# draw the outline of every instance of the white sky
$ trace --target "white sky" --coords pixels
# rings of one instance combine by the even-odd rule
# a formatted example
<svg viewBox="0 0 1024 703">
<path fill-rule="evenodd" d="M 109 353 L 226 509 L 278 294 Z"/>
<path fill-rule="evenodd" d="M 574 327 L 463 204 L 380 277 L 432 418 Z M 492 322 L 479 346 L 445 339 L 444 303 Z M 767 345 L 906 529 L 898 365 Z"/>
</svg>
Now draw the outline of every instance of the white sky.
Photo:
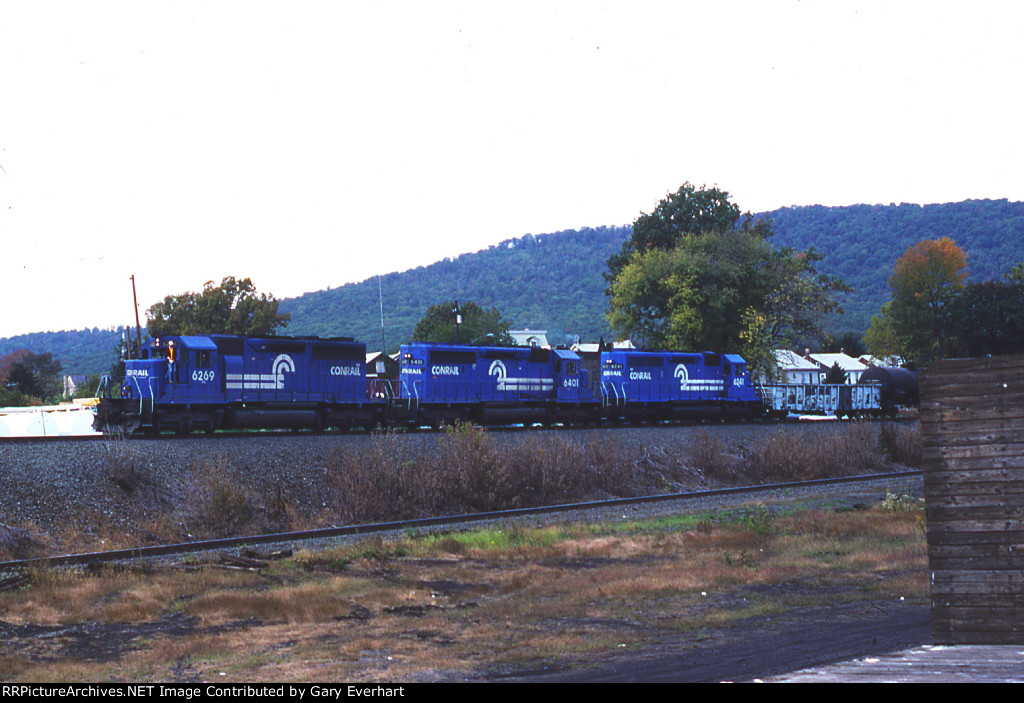
<svg viewBox="0 0 1024 703">
<path fill-rule="evenodd" d="M 129 275 L 136 275 L 141 312 L 161 299 L 228 276 L 251 277 L 260 290 L 282 298 L 426 264 L 531 232 L 629 223 L 684 182 L 719 185 L 745 210 L 761 211 L 789 205 L 957 201 L 969 198 L 1024 199 L 1024 142 L 1021 138 L 1024 2 L 671 1 L 497 2 L 198 2 L 28 2 L 0 0 L 0 338 L 26 332 L 115 325 L 133 321 Z"/>
</svg>

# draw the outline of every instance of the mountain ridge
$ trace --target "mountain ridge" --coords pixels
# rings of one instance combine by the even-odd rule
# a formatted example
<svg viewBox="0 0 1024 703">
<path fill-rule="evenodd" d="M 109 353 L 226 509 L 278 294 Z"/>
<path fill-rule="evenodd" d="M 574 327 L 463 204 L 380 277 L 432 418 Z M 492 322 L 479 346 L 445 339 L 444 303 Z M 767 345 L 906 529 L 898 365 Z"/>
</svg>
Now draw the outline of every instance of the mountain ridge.
<svg viewBox="0 0 1024 703">
<path fill-rule="evenodd" d="M 390 351 L 409 339 L 416 322 L 430 305 L 450 300 L 471 300 L 485 307 L 497 307 L 514 328 L 547 329 L 551 343 L 564 343 L 578 336 L 587 342 L 610 336 L 603 314 L 607 310 L 605 262 L 631 233 L 631 225 L 576 229 L 544 234 L 527 234 L 472 252 L 403 271 L 281 300 L 280 311 L 292 314 L 292 322 L 282 333 L 295 335 L 354 336 L 372 350 L 382 348 L 382 339 Z M 967 252 L 970 281 L 998 278 L 1024 257 L 1024 203 L 1004 199 L 921 205 L 909 204 L 831 206 L 815 205 L 786 207 L 752 216 L 772 220 L 774 245 L 803 251 L 811 247 L 826 255 L 818 270 L 842 277 L 855 291 L 840 297 L 845 313 L 829 322 L 829 331 L 863 333 L 889 295 L 887 279 L 897 258 L 916 241 L 949 236 Z M 113 361 L 118 332 L 94 329 L 78 331 L 42 332 L 0 339 L 0 356 L 19 348 L 56 354 L 68 373 L 106 373 Z M 385 325 L 382 336 L 380 317 L 383 298 Z M 96 347 L 110 340 L 109 354 Z"/>
</svg>

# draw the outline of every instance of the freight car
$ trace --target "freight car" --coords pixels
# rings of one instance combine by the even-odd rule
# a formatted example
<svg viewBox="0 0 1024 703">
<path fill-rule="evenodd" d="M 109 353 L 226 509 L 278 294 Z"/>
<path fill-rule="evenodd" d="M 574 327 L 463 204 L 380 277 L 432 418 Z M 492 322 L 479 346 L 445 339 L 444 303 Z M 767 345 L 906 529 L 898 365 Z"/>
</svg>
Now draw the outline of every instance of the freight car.
<svg viewBox="0 0 1024 703">
<path fill-rule="evenodd" d="M 791 414 L 808 415 L 832 415 L 841 418 L 896 416 L 900 408 L 918 405 L 918 374 L 911 369 L 888 367 L 872 367 L 863 373 L 856 384 L 765 384 L 758 387 L 762 397 L 764 417 L 781 418 Z"/>
<path fill-rule="evenodd" d="M 808 415 L 833 415 L 837 417 L 859 417 L 878 416 L 884 413 L 881 402 L 882 389 L 880 384 L 867 382 L 853 385 L 843 384 L 766 384 L 759 387 L 764 403 L 764 414 L 770 418 L 782 418 L 791 414 Z"/>
<path fill-rule="evenodd" d="M 224 428 L 312 428 L 372 426 L 384 420 L 384 405 L 367 399 L 365 345 L 348 338 L 311 338 L 289 337 L 249 338 L 225 335 L 173 336 L 151 340 L 140 359 L 125 361 L 125 378 L 118 397 L 101 398 L 94 424 L 98 429 L 128 433 L 140 428 L 153 434 L 166 429 L 184 433 L 195 429 L 209 431 Z"/>
</svg>

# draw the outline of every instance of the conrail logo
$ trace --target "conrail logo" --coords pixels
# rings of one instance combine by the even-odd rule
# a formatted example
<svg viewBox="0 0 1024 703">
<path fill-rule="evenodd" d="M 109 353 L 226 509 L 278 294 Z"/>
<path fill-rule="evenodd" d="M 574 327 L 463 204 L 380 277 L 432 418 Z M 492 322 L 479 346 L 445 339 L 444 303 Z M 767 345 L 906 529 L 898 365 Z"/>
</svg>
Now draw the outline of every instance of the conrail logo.
<svg viewBox="0 0 1024 703">
<path fill-rule="evenodd" d="M 496 377 L 498 388 L 502 389 L 504 385 L 507 374 L 507 370 L 504 364 L 500 359 L 496 359 L 491 364 L 488 371 L 488 375 Z"/>
<path fill-rule="evenodd" d="M 246 389 L 279 390 L 284 388 L 285 374 L 295 373 L 296 368 L 294 360 L 287 354 L 280 354 L 273 361 L 270 374 L 226 374 L 224 386 L 228 389 Z"/>
<path fill-rule="evenodd" d="M 675 369 L 673 376 L 679 379 L 680 383 L 680 390 L 685 390 L 688 385 L 688 373 L 684 364 L 678 364 Z"/>
</svg>

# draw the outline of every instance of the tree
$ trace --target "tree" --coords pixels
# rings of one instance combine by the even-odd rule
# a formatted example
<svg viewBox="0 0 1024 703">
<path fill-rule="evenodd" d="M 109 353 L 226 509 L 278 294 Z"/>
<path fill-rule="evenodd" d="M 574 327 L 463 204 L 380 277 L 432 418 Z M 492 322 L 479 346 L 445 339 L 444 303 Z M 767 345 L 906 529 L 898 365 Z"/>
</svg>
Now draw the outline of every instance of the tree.
<svg viewBox="0 0 1024 703">
<path fill-rule="evenodd" d="M 214 286 L 212 281 L 205 283 L 202 293 L 189 292 L 175 296 L 167 296 L 163 301 L 152 306 L 147 312 L 147 326 L 149 334 L 154 337 L 170 335 L 227 334 L 250 336 L 265 336 L 275 334 L 277 328 L 286 326 L 291 315 L 278 313 L 279 301 L 269 294 L 258 294 L 249 277 L 238 281 L 233 277 L 225 277 L 219 286 Z"/>
<path fill-rule="evenodd" d="M 422 318 L 417 322 L 413 334 L 413 341 L 445 343 L 456 343 L 455 310 L 457 306 L 463 319 L 458 330 L 458 341 L 463 344 L 509 345 L 514 342 L 508 333 L 509 323 L 502 319 L 499 311 L 493 307 L 488 311 L 470 300 L 458 306 L 456 300 L 430 306 Z"/>
<path fill-rule="evenodd" d="M 955 331 L 951 324 L 951 306 L 965 288 L 967 256 L 950 238 L 944 237 L 938 240 L 923 240 L 910 247 L 897 261 L 889 278 L 889 285 L 892 291 L 891 300 L 884 306 L 880 315 L 874 317 L 865 339 L 872 354 L 879 356 L 897 354 L 911 361 L 926 363 L 949 352 L 953 348 Z"/>
<path fill-rule="evenodd" d="M 770 224 L 747 219 L 738 226 L 739 208 L 728 202 L 728 194 L 716 189 L 697 189 L 687 183 L 650 215 L 644 215 L 634 224 L 641 232 L 624 246 L 622 255 L 608 260 L 612 274 L 607 292 L 610 298 L 609 323 L 617 333 L 629 336 L 650 347 L 737 352 L 744 356 L 750 366 L 766 369 L 773 363 L 770 350 L 791 344 L 795 336 L 819 335 L 824 315 L 838 310 L 833 293 L 847 288 L 839 279 L 817 273 L 816 264 L 823 258 L 813 250 L 797 253 L 790 249 L 777 249 L 768 242 Z M 621 257 L 628 257 L 616 273 Z"/>
<path fill-rule="evenodd" d="M 35 353 L 21 348 L 0 358 L 0 391 L 3 391 L 4 405 L 18 405 L 35 404 L 59 397 L 62 391 L 62 364 L 49 353 Z"/>
<path fill-rule="evenodd" d="M 698 187 L 686 182 L 674 193 L 668 194 L 656 207 L 652 213 L 640 215 L 633 223 L 631 236 L 623 245 L 620 253 L 609 258 L 607 263 L 609 271 L 605 275 L 606 280 L 613 281 L 636 252 L 672 249 L 685 235 L 724 234 L 733 230 L 741 217 L 740 208 L 729 201 L 729 193 L 714 187 L 709 189 L 703 185 Z M 770 229 L 759 223 L 753 223 L 748 213 L 742 227 L 746 229 L 754 228 L 763 236 L 770 236 Z"/>
<path fill-rule="evenodd" d="M 967 284 L 963 291 L 950 306 L 948 327 L 951 331 L 950 352 L 959 356 L 976 356 L 1018 354 L 1024 347 L 1024 265 L 1018 264 L 1000 280 L 992 280 Z"/>
<path fill-rule="evenodd" d="M 839 366 L 838 362 L 835 362 L 826 374 L 823 383 L 833 385 L 842 384 L 846 384 L 848 379 L 848 374 Z"/>
</svg>

